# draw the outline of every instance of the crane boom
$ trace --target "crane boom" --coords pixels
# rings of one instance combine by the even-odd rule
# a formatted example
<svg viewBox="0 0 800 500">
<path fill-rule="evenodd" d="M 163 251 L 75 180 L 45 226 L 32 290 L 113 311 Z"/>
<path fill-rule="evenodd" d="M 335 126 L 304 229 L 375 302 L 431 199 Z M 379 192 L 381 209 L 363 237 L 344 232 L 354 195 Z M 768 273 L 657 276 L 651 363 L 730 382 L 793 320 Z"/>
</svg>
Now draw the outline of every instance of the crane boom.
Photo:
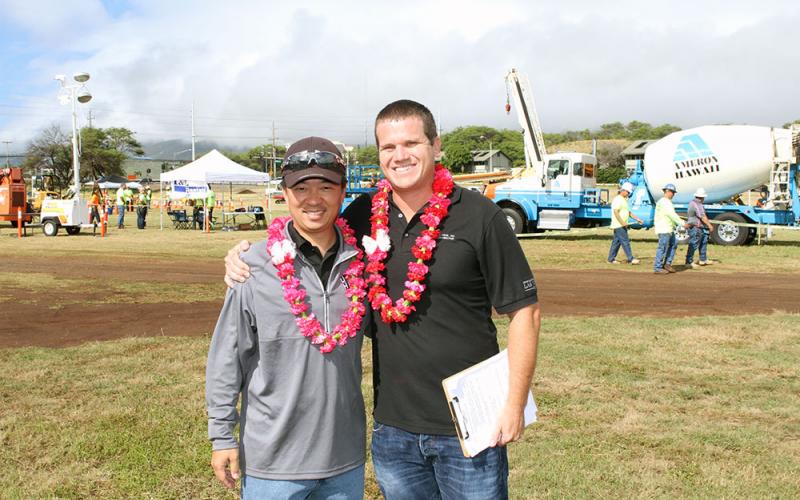
<svg viewBox="0 0 800 500">
<path fill-rule="evenodd" d="M 539 165 L 543 164 L 546 151 L 543 136 L 538 116 L 535 108 L 535 104 L 527 77 L 523 76 L 515 69 L 511 69 L 505 77 L 508 90 L 511 95 L 518 110 L 517 115 L 519 123 L 523 129 L 524 147 L 526 155 L 526 163 L 529 168 L 533 162 Z"/>
</svg>

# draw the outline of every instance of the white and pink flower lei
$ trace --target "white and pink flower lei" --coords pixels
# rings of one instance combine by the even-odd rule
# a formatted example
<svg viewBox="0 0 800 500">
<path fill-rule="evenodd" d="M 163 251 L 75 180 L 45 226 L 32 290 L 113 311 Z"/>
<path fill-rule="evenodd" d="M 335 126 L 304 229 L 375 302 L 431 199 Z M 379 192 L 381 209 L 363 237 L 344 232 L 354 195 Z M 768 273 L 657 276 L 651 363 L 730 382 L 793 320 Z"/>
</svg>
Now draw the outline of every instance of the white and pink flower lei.
<svg viewBox="0 0 800 500">
<path fill-rule="evenodd" d="M 394 306 L 385 288 L 386 278 L 381 274 L 385 267 L 384 263 L 391 245 L 388 233 L 389 193 L 393 190 L 387 180 L 380 181 L 377 186 L 378 190 L 372 200 L 371 235 L 361 238 L 369 260 L 366 269 L 368 274 L 367 281 L 370 286 L 368 297 L 373 309 L 380 312 L 382 320 L 386 323 L 401 323 L 406 321 L 409 314 L 415 310 L 414 303 L 420 300 L 426 287 L 423 283 L 429 270 L 425 262 L 431 259 L 440 232 L 438 228 L 443 220 L 447 217 L 450 203 L 449 197 L 454 185 L 451 173 L 439 163 L 435 167 L 434 179 L 432 187 L 433 193 L 420 219 L 427 227 L 416 240 L 411 252 L 417 260 L 409 262 L 406 282 L 402 296 L 395 301 Z"/>
<path fill-rule="evenodd" d="M 267 250 L 273 264 L 276 268 L 282 285 L 284 298 L 289 305 L 291 313 L 296 316 L 295 321 L 302 335 L 311 339 L 311 344 L 318 345 L 321 353 L 329 353 L 338 345 L 345 345 L 349 339 L 356 335 L 366 310 L 362 301 L 366 293 L 366 282 L 362 276 L 364 268 L 363 253 L 356 245 L 355 233 L 342 218 L 337 218 L 336 223 L 341 230 L 345 243 L 357 249 L 358 253 L 344 273 L 349 286 L 344 293 L 351 303 L 342 314 L 340 322 L 330 333 L 325 330 L 313 313 L 308 313 L 308 306 L 304 301 L 307 293 L 301 286 L 299 279 L 295 277 L 294 261 L 296 254 L 294 243 L 286 237 L 284 229 L 291 217 L 281 217 L 273 220 L 268 229 Z"/>
</svg>

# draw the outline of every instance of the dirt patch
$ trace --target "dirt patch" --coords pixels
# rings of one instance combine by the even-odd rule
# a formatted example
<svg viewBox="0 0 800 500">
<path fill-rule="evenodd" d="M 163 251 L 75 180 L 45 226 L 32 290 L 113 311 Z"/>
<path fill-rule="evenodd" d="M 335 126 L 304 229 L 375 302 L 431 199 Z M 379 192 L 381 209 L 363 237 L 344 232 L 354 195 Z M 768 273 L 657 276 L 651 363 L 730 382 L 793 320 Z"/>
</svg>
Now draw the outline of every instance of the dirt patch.
<svg viewBox="0 0 800 500">
<path fill-rule="evenodd" d="M 726 274 L 707 269 L 681 272 L 664 276 L 629 270 L 569 270 L 536 270 L 543 316 L 598 316 L 611 315 L 668 317 L 706 315 L 744 315 L 776 312 L 800 313 L 800 304 L 795 299 L 800 293 L 800 280 L 794 275 L 744 273 Z M 134 336 L 200 336 L 212 333 L 222 302 L 222 293 L 219 300 L 189 303 L 131 304 L 76 304 L 74 299 L 84 293 L 95 295 L 99 291 L 53 290 L 44 294 L 21 290 L 4 290 L 0 296 L 0 347 L 40 346 L 57 347 Z M 123 272 L 126 280 L 149 281 L 156 287 L 160 283 L 205 283 L 221 281 L 223 267 L 221 262 L 202 260 L 115 259 L 104 257 L 75 257 L 68 267 L 45 258 L 25 257 L 6 257 L 6 264 L 16 272 L 48 273 L 61 278 L 113 279 Z M 60 307 L 49 307 L 47 301 L 66 304 Z"/>
<path fill-rule="evenodd" d="M 795 298 L 800 289 L 800 279 L 794 274 L 721 273 L 706 268 L 699 270 L 689 270 L 667 275 L 657 275 L 647 272 L 608 270 L 542 270 L 535 273 L 540 291 L 541 307 L 545 316 L 596 316 L 619 315 L 665 317 L 721 315 L 744 315 L 779 312 L 800 313 L 800 305 Z"/>
<path fill-rule="evenodd" d="M 163 260 L 153 257 L 139 259 L 117 258 L 106 254 L 101 256 L 71 256 L 67 264 L 63 258 L 54 259 L 49 257 L 25 256 L 3 256 L 4 270 L 12 270 L 16 273 L 40 273 L 49 274 L 58 278 L 81 279 L 106 279 L 111 280 L 121 277 L 128 281 L 151 281 L 155 283 L 208 283 L 210 279 L 220 281 L 225 271 L 222 260 L 215 262 L 204 259 L 193 259 L 177 260 L 172 256 L 165 256 Z"/>
</svg>

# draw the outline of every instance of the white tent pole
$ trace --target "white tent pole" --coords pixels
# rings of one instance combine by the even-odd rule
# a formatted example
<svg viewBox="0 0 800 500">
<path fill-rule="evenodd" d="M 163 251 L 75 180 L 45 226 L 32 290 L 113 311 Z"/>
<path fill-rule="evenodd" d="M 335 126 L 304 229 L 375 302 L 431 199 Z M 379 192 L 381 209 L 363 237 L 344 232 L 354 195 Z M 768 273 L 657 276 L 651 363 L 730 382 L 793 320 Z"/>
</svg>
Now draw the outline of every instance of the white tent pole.
<svg viewBox="0 0 800 500">
<path fill-rule="evenodd" d="M 160 230 L 164 231 L 163 230 L 163 208 L 164 204 L 163 189 L 163 184 L 160 178 L 159 177 L 159 182 L 160 190 L 159 188 L 160 198 Z"/>
<path fill-rule="evenodd" d="M 272 207 L 271 209 L 272 190 L 271 186 L 268 182 L 267 187 L 267 197 L 266 195 L 267 201 L 267 208 L 269 219 L 266 223 L 271 223 L 272 221 Z"/>
</svg>

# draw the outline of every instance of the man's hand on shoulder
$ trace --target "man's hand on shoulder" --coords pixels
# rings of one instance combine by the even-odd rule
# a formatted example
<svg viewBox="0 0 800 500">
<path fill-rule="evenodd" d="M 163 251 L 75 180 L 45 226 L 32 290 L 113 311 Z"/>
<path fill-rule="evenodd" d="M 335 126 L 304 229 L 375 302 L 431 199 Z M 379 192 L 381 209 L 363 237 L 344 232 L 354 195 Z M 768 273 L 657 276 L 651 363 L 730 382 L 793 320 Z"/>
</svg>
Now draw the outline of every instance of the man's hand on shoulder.
<svg viewBox="0 0 800 500">
<path fill-rule="evenodd" d="M 237 448 L 212 451 L 211 465 L 217 479 L 227 488 L 231 489 L 236 487 L 236 482 L 240 477 L 239 457 Z"/>
<path fill-rule="evenodd" d="M 247 251 L 251 244 L 245 240 L 242 241 L 229 250 L 225 258 L 225 274 L 224 281 L 228 287 L 233 287 L 235 283 L 243 283 L 250 277 L 249 266 L 241 260 L 241 253 Z"/>
</svg>

